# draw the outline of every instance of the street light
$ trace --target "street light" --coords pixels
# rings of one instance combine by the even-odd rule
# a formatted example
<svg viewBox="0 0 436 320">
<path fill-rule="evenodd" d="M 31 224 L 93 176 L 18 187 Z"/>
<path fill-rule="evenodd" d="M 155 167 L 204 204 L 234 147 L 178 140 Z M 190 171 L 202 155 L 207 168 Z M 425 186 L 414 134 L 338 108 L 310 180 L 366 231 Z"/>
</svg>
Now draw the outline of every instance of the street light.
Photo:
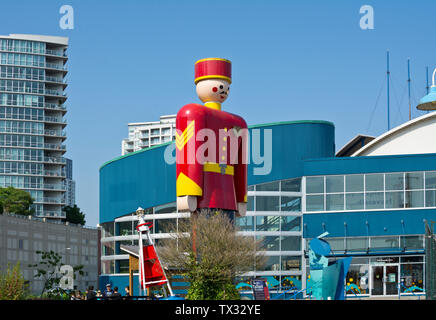
<svg viewBox="0 0 436 320">
<path fill-rule="evenodd" d="M 430 89 L 430 92 L 420 100 L 418 105 L 416 108 L 419 110 L 436 110 L 436 83 L 435 85 L 436 68 L 433 73 L 432 80 L 432 85 Z"/>
</svg>

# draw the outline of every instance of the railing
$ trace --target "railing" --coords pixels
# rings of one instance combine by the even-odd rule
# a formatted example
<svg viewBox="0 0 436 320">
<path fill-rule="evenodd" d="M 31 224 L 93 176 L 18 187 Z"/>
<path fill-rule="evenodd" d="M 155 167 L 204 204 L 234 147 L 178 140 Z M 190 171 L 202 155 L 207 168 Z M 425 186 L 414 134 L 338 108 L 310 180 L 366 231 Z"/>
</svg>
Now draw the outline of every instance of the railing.
<svg viewBox="0 0 436 320">
<path fill-rule="evenodd" d="M 13 73 L 1 72 L 0 75 L 1 78 L 12 79 L 32 80 L 40 81 L 44 81 L 47 77 L 44 78 L 44 76 L 35 74 L 27 74 Z"/>
<path fill-rule="evenodd" d="M 0 157 L 4 162 L 4 160 L 21 161 L 25 161 L 44 162 L 56 164 L 61 163 L 59 164 L 64 164 L 66 163 L 66 159 L 62 157 L 37 157 L 25 156 L 21 158 L 19 158 L 15 155 L 8 155 L 4 154 Z"/>
<path fill-rule="evenodd" d="M 63 104 L 49 103 L 31 103 L 27 105 L 20 105 L 9 103 L 9 101 L 6 103 L 0 103 L 1 106 L 16 107 L 29 107 L 42 108 L 56 110 L 62 110 L 62 111 L 66 110 L 66 108 Z"/>
<path fill-rule="evenodd" d="M 41 202 L 45 203 L 56 204 L 65 204 L 65 201 L 61 199 L 53 198 L 47 198 L 45 196 Z"/>
<path fill-rule="evenodd" d="M 2 148 L 3 147 L 21 147 L 36 148 L 40 148 L 52 150 L 66 150 L 66 146 L 64 145 L 55 144 L 41 143 L 28 143 L 30 142 L 25 143 L 21 142 L 22 143 L 15 142 L 13 143 L 9 141 L 1 141 Z"/>
<path fill-rule="evenodd" d="M 55 136 L 61 137 L 65 137 L 66 135 L 66 131 L 64 130 L 57 130 L 48 129 L 44 130 L 44 135 Z"/>
<path fill-rule="evenodd" d="M 306 297 L 308 295 L 310 300 L 311 298 L 312 293 L 305 290 L 307 290 L 308 289 L 303 289 L 299 290 L 298 289 L 297 287 L 290 287 L 290 288 L 275 297 L 274 300 L 281 300 L 281 297 L 285 298 L 288 293 L 292 292 L 293 294 L 288 300 L 294 299 L 295 301 L 300 293 L 301 294 L 305 291 L 306 291 Z M 298 291 L 296 291 L 297 289 Z"/>
<path fill-rule="evenodd" d="M 11 61 L 13 62 L 6 61 L 6 63 L 1 63 L 4 65 L 9 65 L 27 67 L 35 67 L 53 69 L 63 71 L 67 71 L 67 69 L 64 65 L 52 63 L 37 63 L 39 62 L 33 63 L 23 63 L 16 61 Z"/>
<path fill-rule="evenodd" d="M 66 146 L 64 145 L 55 144 L 51 144 L 45 143 L 44 146 L 45 149 L 60 150 L 66 150 Z"/>
<path fill-rule="evenodd" d="M 35 50 L 24 48 L 19 48 L 13 47 L 7 46 L 9 47 L 0 47 L 0 51 L 4 51 L 16 53 L 25 53 L 46 55 L 50 55 L 60 57 L 67 57 L 66 52 L 65 54 L 63 50 L 54 50 L 50 49 L 42 50 Z"/>
</svg>

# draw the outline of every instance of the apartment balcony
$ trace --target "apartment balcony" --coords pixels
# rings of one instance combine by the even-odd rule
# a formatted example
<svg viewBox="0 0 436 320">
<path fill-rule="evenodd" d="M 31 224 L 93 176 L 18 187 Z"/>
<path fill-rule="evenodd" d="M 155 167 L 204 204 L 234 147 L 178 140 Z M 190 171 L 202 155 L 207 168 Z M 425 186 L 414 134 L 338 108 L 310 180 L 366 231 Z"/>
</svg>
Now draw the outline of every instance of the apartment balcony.
<svg viewBox="0 0 436 320">
<path fill-rule="evenodd" d="M 43 134 L 46 136 L 57 137 L 59 137 L 63 139 L 66 139 L 66 131 L 64 130 L 59 130 L 45 129 Z"/>
<path fill-rule="evenodd" d="M 47 177 L 64 178 L 66 178 L 66 173 L 64 171 L 54 170 L 43 170 L 43 175 Z"/>
<path fill-rule="evenodd" d="M 66 191 L 66 186 L 61 184 L 43 184 L 40 189 L 48 190 L 53 191 Z"/>
<path fill-rule="evenodd" d="M 45 76 L 31 74 L 9 73 L 4 72 L 0 73 L 0 78 L 5 79 L 15 80 L 32 81 L 43 81 L 56 84 L 61 84 L 65 86 L 67 85 L 67 81 L 63 77 Z"/>
<path fill-rule="evenodd" d="M 44 109 L 54 110 L 65 111 L 66 113 L 66 106 L 64 104 L 48 103 L 44 103 L 41 107 L 45 108 Z"/>
<path fill-rule="evenodd" d="M 66 151 L 66 147 L 65 145 L 55 144 L 44 143 L 43 145 L 44 145 L 43 147 L 44 149 L 53 150 Z"/>
<path fill-rule="evenodd" d="M 27 175 L 38 176 L 52 177 L 59 178 L 64 178 L 66 177 L 66 173 L 58 170 L 41 170 L 21 169 L 13 169 L 5 168 L 1 170 L 0 169 L 0 174 L 17 175 L 24 175 L 29 176 Z"/>
<path fill-rule="evenodd" d="M 58 117 L 46 116 L 44 117 L 43 117 L 42 121 L 49 123 L 59 124 L 66 125 L 66 120 L 61 117 Z"/>
<path fill-rule="evenodd" d="M 45 63 L 45 67 L 46 69 L 50 69 L 62 71 L 67 71 L 67 70 L 66 66 L 60 64 L 54 63 Z"/>
<path fill-rule="evenodd" d="M 0 63 L 3 65 L 19 66 L 24 67 L 33 67 L 49 69 L 59 71 L 61 71 L 65 73 L 67 72 L 67 68 L 63 64 L 53 63 L 18 63 L 6 61 L 6 63 Z"/>
<path fill-rule="evenodd" d="M 64 50 L 47 49 L 45 50 L 34 50 L 31 48 L 23 48 L 11 47 L 9 46 L 4 49 L 0 49 L 0 51 L 4 52 L 21 53 L 26 53 L 42 55 L 46 55 L 63 58 L 67 58 L 67 56 Z"/>
<path fill-rule="evenodd" d="M 68 96 L 62 91 L 49 89 L 45 89 L 44 92 L 45 95 L 53 96 L 58 97 L 65 98 Z"/>
<path fill-rule="evenodd" d="M 50 204 L 54 204 L 65 205 L 65 200 L 58 198 L 44 197 L 44 198 L 34 202 L 35 203 Z"/>
<path fill-rule="evenodd" d="M 53 164 L 66 164 L 66 158 L 62 157 L 44 157 L 44 159 L 42 160 L 44 163 Z"/>
</svg>

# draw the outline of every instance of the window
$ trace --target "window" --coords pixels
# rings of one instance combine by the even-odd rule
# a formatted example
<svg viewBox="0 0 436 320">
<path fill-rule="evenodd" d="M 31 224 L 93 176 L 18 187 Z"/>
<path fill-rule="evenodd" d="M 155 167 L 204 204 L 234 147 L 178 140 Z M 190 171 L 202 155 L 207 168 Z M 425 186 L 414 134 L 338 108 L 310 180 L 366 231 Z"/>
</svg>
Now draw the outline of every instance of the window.
<svg viewBox="0 0 436 320">
<path fill-rule="evenodd" d="M 256 211 L 279 211 L 279 197 L 277 196 L 256 196 Z"/>
<path fill-rule="evenodd" d="M 324 196 L 322 195 L 307 195 L 306 198 L 306 211 L 324 211 Z"/>
<path fill-rule="evenodd" d="M 297 236 L 282 236 L 281 239 L 281 250 L 284 251 L 300 251 L 301 249 L 301 237 Z"/>
<path fill-rule="evenodd" d="M 252 196 L 248 196 L 247 199 L 247 211 L 254 211 L 254 197 Z"/>
<path fill-rule="evenodd" d="M 424 189 L 424 173 L 422 172 L 410 172 L 405 174 L 405 189 L 408 190 Z"/>
<path fill-rule="evenodd" d="M 324 177 L 307 177 L 306 180 L 306 191 L 308 194 L 313 193 L 324 193 Z"/>
<path fill-rule="evenodd" d="M 326 176 L 326 193 L 333 193 L 344 192 L 344 176 Z"/>
<path fill-rule="evenodd" d="M 423 263 L 411 263 L 403 264 L 403 262 L 400 266 L 400 276 L 403 281 L 401 288 L 401 292 L 405 292 L 408 288 L 416 286 L 417 287 L 423 289 L 424 285 L 423 281 L 424 277 L 423 267 Z M 417 290 L 416 292 L 421 292 Z"/>
<path fill-rule="evenodd" d="M 360 210 L 364 209 L 364 194 L 362 193 L 347 193 L 346 196 L 346 210 Z"/>
<path fill-rule="evenodd" d="M 280 271 L 280 257 L 278 256 L 268 256 L 267 260 L 264 267 L 261 269 L 257 269 L 260 271 Z"/>
<path fill-rule="evenodd" d="M 385 186 L 386 190 L 403 190 L 404 188 L 404 174 L 402 173 L 391 173 L 393 174 L 387 173 L 389 174 L 385 174 Z"/>
<path fill-rule="evenodd" d="M 359 237 L 355 238 L 346 238 L 346 249 L 349 251 L 366 251 L 369 246 L 369 239 L 366 237 Z"/>
<path fill-rule="evenodd" d="M 256 231 L 279 231 L 280 227 L 280 217 L 278 216 L 256 216 Z"/>
<path fill-rule="evenodd" d="M 254 229 L 253 216 L 244 216 L 246 217 L 241 217 L 236 219 L 236 226 L 237 226 L 239 231 L 254 231 Z"/>
<path fill-rule="evenodd" d="M 301 198 L 299 197 L 294 197 L 282 196 L 281 199 L 281 211 L 292 212 L 301 212 Z"/>
<path fill-rule="evenodd" d="M 256 236 L 256 240 L 261 242 L 260 244 L 261 250 L 272 251 L 278 251 L 280 250 L 279 246 L 280 246 L 279 242 L 280 240 L 278 236 Z"/>
<path fill-rule="evenodd" d="M 400 240 L 401 246 L 401 247 L 407 249 L 405 250 L 418 249 L 423 249 L 424 246 L 423 241 L 424 240 L 423 236 L 402 236 Z"/>
<path fill-rule="evenodd" d="M 369 294 L 368 286 L 369 274 L 369 270 L 368 265 L 350 265 L 346 278 L 346 282 L 347 294 L 351 295 L 360 294 Z"/>
<path fill-rule="evenodd" d="M 397 237 L 372 237 L 371 240 L 371 245 L 370 243 L 371 248 L 398 248 L 399 246 L 399 238 Z"/>
<path fill-rule="evenodd" d="M 402 192 L 386 192 L 385 197 L 386 195 L 385 203 L 386 201 L 385 206 L 387 208 L 404 208 L 404 192 L 400 191 Z"/>
<path fill-rule="evenodd" d="M 370 192 L 366 193 L 366 209 L 384 209 L 384 193 L 382 192 Z"/>
<path fill-rule="evenodd" d="M 281 231 L 301 231 L 301 217 L 289 216 L 282 216 L 281 219 Z"/>
<path fill-rule="evenodd" d="M 344 194 L 342 193 L 340 194 L 327 194 L 326 197 L 326 211 L 337 211 L 344 210 Z"/>
<path fill-rule="evenodd" d="M 424 191 L 406 191 L 406 202 L 405 204 L 406 208 L 413 208 L 420 207 L 424 207 Z"/>
<path fill-rule="evenodd" d="M 426 172 L 425 175 L 425 188 L 428 189 L 436 189 L 436 171 L 432 171 L 430 172 Z"/>
<path fill-rule="evenodd" d="M 301 270 L 301 256 L 282 256 L 281 259 L 282 264 L 281 265 L 281 270 L 284 271 L 297 271 Z"/>
<path fill-rule="evenodd" d="M 155 222 L 154 229 L 154 233 L 169 233 L 176 232 L 177 230 L 177 223 L 176 219 L 156 219 Z"/>
<path fill-rule="evenodd" d="M 129 260 L 121 260 L 117 261 L 118 263 L 119 269 L 119 273 L 129 273 Z"/>
<path fill-rule="evenodd" d="M 288 192 L 300 192 L 301 190 L 301 178 L 295 178 L 297 179 L 293 179 L 285 180 L 281 181 L 281 191 Z"/>
<path fill-rule="evenodd" d="M 365 175 L 365 181 L 366 191 L 383 191 L 384 189 L 384 181 L 383 174 L 368 174 L 370 175 Z"/>
<path fill-rule="evenodd" d="M 279 181 L 276 181 L 274 182 L 262 184 L 258 184 L 256 187 L 256 191 L 279 191 Z"/>
<path fill-rule="evenodd" d="M 363 192 L 364 190 L 364 175 L 347 175 L 345 184 L 346 186 L 346 192 Z"/>
<path fill-rule="evenodd" d="M 345 249 L 344 238 L 327 238 L 326 240 L 330 245 L 332 251 L 344 251 Z"/>
</svg>

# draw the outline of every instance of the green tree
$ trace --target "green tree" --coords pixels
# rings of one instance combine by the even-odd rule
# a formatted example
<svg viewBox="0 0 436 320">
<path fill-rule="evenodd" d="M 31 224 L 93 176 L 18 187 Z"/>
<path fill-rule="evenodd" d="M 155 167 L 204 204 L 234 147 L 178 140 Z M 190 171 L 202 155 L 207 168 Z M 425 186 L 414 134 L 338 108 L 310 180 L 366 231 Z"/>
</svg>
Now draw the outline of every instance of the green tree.
<svg viewBox="0 0 436 320">
<path fill-rule="evenodd" d="M 86 223 L 85 219 L 85 215 L 82 211 L 81 213 L 79 206 L 78 208 L 77 205 L 72 206 L 74 207 L 69 206 L 65 206 L 63 209 L 63 210 L 66 214 L 66 221 L 71 223 L 83 225 Z"/>
<path fill-rule="evenodd" d="M 245 237 L 238 235 L 234 224 L 223 214 L 219 212 L 213 215 L 193 214 L 190 219 L 179 220 L 177 232 L 174 241 L 168 241 L 157 248 L 163 264 L 169 268 L 179 270 L 184 273 L 190 283 L 186 299 L 197 300 L 230 300 L 239 299 L 239 294 L 234 284 L 234 278 L 252 270 L 255 265 L 259 267 L 265 263 L 265 255 L 256 252 L 260 249 L 260 242 L 255 242 L 252 237 Z"/>
<path fill-rule="evenodd" d="M 34 209 L 30 206 L 34 203 L 30 193 L 23 190 L 17 189 L 13 187 L 8 187 L 6 188 L 0 188 L 0 205 L 1 213 L 12 213 L 22 215 L 34 215 Z"/>
<path fill-rule="evenodd" d="M 41 294 L 41 298 L 45 292 L 49 290 L 58 288 L 63 275 L 59 271 L 64 264 L 62 261 L 62 256 L 52 250 L 47 252 L 43 251 L 36 251 L 36 253 L 40 255 L 40 261 L 36 264 L 29 264 L 29 267 L 36 268 L 36 272 L 34 276 L 35 279 L 42 279 L 44 283 L 43 288 Z M 74 274 L 74 280 L 77 273 L 83 276 L 83 265 L 76 266 L 72 266 Z"/>
<path fill-rule="evenodd" d="M 20 262 L 17 262 L 15 266 L 11 269 L 9 263 L 7 270 L 5 274 L 0 274 L 0 300 L 21 300 L 26 298 L 27 294 L 26 285 L 26 281 L 23 276 L 20 270 Z"/>
</svg>

